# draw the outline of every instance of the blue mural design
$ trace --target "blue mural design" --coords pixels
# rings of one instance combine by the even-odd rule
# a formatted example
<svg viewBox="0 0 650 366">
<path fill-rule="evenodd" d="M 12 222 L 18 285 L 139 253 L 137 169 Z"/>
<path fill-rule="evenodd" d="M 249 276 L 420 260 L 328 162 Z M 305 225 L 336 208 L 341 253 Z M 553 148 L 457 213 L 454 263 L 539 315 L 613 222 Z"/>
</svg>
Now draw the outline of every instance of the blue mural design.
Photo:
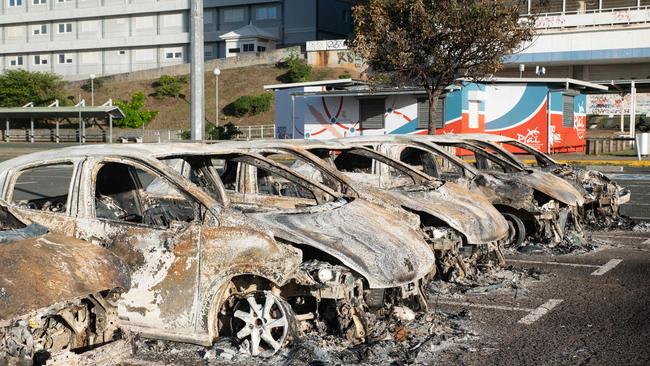
<svg viewBox="0 0 650 366">
<path fill-rule="evenodd" d="M 543 102 L 546 97 L 547 91 L 547 87 L 544 85 L 532 85 L 528 84 L 521 98 L 513 108 L 509 112 L 497 119 L 490 121 L 486 121 L 486 130 L 505 129 L 514 125 L 527 119 L 536 108 Z"/>
</svg>

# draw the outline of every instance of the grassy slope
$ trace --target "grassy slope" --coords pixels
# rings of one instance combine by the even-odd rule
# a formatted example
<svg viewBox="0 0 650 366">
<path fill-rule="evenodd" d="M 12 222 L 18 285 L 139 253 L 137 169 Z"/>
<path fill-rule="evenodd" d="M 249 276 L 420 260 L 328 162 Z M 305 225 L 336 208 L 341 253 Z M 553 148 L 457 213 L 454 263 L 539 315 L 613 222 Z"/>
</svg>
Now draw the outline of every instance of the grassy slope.
<svg viewBox="0 0 650 366">
<path fill-rule="evenodd" d="M 266 124 L 270 124 L 274 122 L 275 109 L 273 104 L 271 110 L 258 115 L 239 118 L 224 115 L 223 108 L 241 96 L 264 93 L 263 85 L 280 83 L 281 76 L 287 71 L 270 65 L 223 70 L 220 77 L 220 124 L 231 122 L 239 126 Z M 155 91 L 151 84 L 157 80 L 147 80 L 145 81 L 123 82 L 105 82 L 103 86 L 94 92 L 96 104 L 104 103 L 108 99 L 130 99 L 130 95 L 138 91 L 142 91 L 148 96 L 145 107 L 159 112 L 157 117 L 146 127 L 152 129 L 189 129 L 190 108 L 189 83 L 183 86 L 185 98 L 154 98 L 151 94 Z M 207 121 L 213 123 L 215 116 L 215 92 L 214 77 L 211 70 L 205 74 L 205 108 Z M 341 74 L 342 70 L 324 68 L 326 69 L 313 69 L 312 80 L 318 80 L 336 78 Z M 88 103 L 91 99 L 90 92 L 85 92 L 77 86 L 70 86 L 68 94 L 76 97 L 80 94 Z"/>
</svg>

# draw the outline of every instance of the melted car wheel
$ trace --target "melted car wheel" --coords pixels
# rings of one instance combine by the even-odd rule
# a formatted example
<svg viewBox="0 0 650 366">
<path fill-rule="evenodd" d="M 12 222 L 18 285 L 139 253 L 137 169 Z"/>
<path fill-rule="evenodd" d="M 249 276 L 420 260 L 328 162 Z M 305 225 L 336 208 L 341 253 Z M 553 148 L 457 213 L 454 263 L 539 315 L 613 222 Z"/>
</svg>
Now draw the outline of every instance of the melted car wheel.
<svg viewBox="0 0 650 366">
<path fill-rule="evenodd" d="M 295 328 L 295 317 L 290 307 L 284 300 L 268 291 L 259 291 L 237 296 L 233 309 L 230 327 L 233 335 L 241 345 L 245 346 L 253 356 L 270 357 L 282 348 L 290 339 Z"/>
<path fill-rule="evenodd" d="M 525 239 L 526 235 L 526 231 L 525 226 L 521 219 L 514 215 L 509 213 L 503 213 L 504 218 L 507 220 L 509 227 L 509 238 L 508 242 L 505 246 L 518 248 L 522 244 Z"/>
</svg>

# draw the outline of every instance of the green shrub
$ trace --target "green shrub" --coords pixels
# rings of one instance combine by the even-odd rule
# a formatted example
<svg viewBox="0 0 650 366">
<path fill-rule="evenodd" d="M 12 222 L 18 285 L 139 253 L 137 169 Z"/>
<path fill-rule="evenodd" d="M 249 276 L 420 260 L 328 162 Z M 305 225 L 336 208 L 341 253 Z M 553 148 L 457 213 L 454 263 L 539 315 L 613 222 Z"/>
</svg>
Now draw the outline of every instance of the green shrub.
<svg viewBox="0 0 650 366">
<path fill-rule="evenodd" d="M 159 113 L 156 111 L 144 109 L 145 94 L 141 91 L 140 91 L 135 93 L 131 97 L 131 101 L 120 100 L 115 103 L 122 111 L 125 115 L 125 118 L 115 120 L 115 124 L 117 127 L 128 128 L 139 128 L 147 124 Z"/>
<path fill-rule="evenodd" d="M 347 71 L 345 71 L 337 77 L 340 79 L 348 79 L 352 77 L 352 76 L 349 71 L 345 70 Z"/>
<path fill-rule="evenodd" d="M 273 93 L 262 93 L 264 94 L 249 96 L 244 96 L 240 97 L 233 102 L 232 114 L 238 117 L 242 117 L 248 115 L 256 115 L 269 110 L 273 101 L 274 97 Z"/>
<path fill-rule="evenodd" d="M 99 78 L 93 80 L 92 83 L 90 79 L 88 79 L 80 86 L 81 89 L 87 92 L 89 92 L 93 91 L 93 87 L 95 91 L 103 87 L 104 83 L 103 79 Z"/>
<path fill-rule="evenodd" d="M 288 69 L 288 76 L 290 82 L 303 82 L 307 81 L 310 77 L 312 71 L 312 67 L 303 59 L 296 54 L 292 54 L 287 58 L 282 63 L 284 67 Z"/>
<path fill-rule="evenodd" d="M 35 106 L 41 106 L 49 104 L 55 100 L 59 100 L 63 104 L 67 102 L 64 92 L 64 88 L 65 84 L 61 77 L 55 74 L 39 72 L 31 72 L 23 70 L 8 70 L 0 75 L 0 107 L 19 107 L 33 101 Z"/>
<path fill-rule="evenodd" d="M 155 92 L 154 95 L 159 98 L 166 97 L 172 97 L 176 98 L 182 96 L 181 92 L 183 84 L 187 82 L 187 78 L 183 77 L 175 77 L 167 75 L 162 75 L 157 82 L 154 83 Z"/>
</svg>

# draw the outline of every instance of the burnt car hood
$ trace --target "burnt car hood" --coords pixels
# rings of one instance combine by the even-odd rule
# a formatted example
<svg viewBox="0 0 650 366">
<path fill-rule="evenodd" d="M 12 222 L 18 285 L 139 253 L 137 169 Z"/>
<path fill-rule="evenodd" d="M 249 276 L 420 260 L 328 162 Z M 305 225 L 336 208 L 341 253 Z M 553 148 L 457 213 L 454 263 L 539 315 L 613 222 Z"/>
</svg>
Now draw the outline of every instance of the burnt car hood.
<svg viewBox="0 0 650 366">
<path fill-rule="evenodd" d="M 444 222 L 461 233 L 466 237 L 469 244 L 483 244 L 503 239 L 508 235 L 508 225 L 505 219 L 487 199 L 480 195 L 469 191 L 452 182 L 447 182 L 437 188 L 427 186 L 407 187 L 389 191 L 401 201 L 403 206 L 409 209 L 428 213 Z"/>
<path fill-rule="evenodd" d="M 517 181 L 545 194 L 553 199 L 570 206 L 580 206 L 584 205 L 584 196 L 579 192 L 567 181 L 552 174 L 546 172 L 534 170 L 518 173 L 510 173 L 490 172 L 490 174 L 501 180 L 508 181 Z"/>
<path fill-rule="evenodd" d="M 334 203 L 321 205 L 310 211 L 252 213 L 251 215 L 268 225 L 276 237 L 295 243 L 312 247 L 328 254 L 365 278 L 371 288 L 388 288 L 400 286 L 420 279 L 433 270 L 435 258 L 421 234 L 406 224 L 402 223 L 394 213 L 361 199 L 350 202 L 340 200 Z"/>
<path fill-rule="evenodd" d="M 104 248 L 87 242 L 59 235 L 47 234 L 42 236 L 0 244 L 0 320 L 8 320 L 62 302 L 82 298 L 94 293 L 115 288 L 128 289 L 130 285 L 130 274 L 126 265 L 116 256 Z"/>
</svg>

